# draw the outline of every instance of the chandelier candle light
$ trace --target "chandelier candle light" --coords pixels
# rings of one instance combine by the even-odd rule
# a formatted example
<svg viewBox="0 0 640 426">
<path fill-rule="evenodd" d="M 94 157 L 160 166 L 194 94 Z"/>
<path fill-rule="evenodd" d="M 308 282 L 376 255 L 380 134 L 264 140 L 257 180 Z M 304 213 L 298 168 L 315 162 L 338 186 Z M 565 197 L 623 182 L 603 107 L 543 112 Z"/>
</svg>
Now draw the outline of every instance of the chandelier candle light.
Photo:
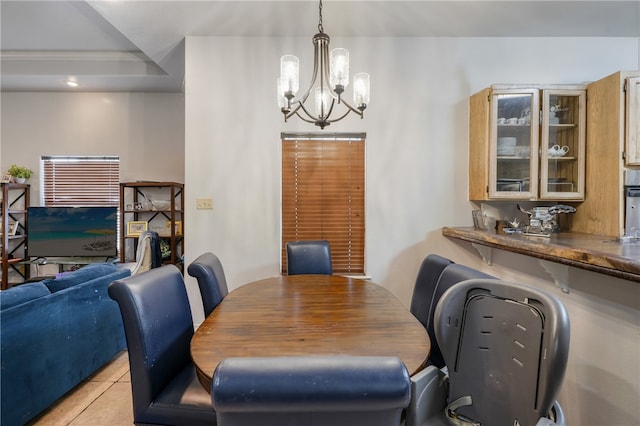
<svg viewBox="0 0 640 426">
<path fill-rule="evenodd" d="M 280 76 L 277 81 L 278 97 L 278 103 L 284 116 L 285 123 L 291 116 L 296 115 L 304 121 L 315 124 L 322 129 L 332 123 L 340 120 L 347 116 L 351 111 L 362 117 L 370 98 L 370 78 L 368 73 L 359 73 L 354 75 L 353 82 L 353 99 L 356 107 L 353 107 L 341 96 L 349 82 L 349 53 L 347 49 L 339 48 L 333 49 L 329 55 L 329 49 L 330 36 L 323 31 L 322 14 L 322 0 L 319 1 L 319 16 L 318 33 L 313 37 L 314 51 L 314 67 L 312 80 L 309 89 L 300 96 L 296 96 L 299 89 L 299 59 L 293 55 L 285 55 L 281 57 L 280 70 Z M 335 118 L 330 118 L 336 104 L 343 104 L 347 109 L 345 113 Z M 313 90 L 315 101 L 315 116 L 305 103 Z"/>
</svg>

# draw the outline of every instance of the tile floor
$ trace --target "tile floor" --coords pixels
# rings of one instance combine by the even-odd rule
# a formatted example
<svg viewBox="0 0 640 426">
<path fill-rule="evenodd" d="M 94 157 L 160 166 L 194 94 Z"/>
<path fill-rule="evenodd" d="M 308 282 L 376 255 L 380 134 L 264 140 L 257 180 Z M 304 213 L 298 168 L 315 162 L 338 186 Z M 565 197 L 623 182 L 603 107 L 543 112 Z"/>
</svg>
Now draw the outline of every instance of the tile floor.
<svg viewBox="0 0 640 426">
<path fill-rule="evenodd" d="M 128 356 L 126 351 L 116 356 L 112 361 L 80 384 L 55 403 L 48 409 L 27 425 L 31 426 L 129 426 L 133 424 L 132 400 Z"/>
</svg>

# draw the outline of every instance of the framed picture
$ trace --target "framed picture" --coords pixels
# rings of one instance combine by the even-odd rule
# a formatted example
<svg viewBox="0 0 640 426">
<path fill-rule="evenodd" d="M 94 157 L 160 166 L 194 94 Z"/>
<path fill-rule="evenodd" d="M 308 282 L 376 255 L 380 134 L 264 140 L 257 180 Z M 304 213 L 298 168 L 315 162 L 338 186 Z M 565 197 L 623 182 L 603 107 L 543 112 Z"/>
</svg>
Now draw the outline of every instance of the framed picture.
<svg viewBox="0 0 640 426">
<path fill-rule="evenodd" d="M 182 235 L 182 221 L 175 221 L 174 224 L 174 233 L 176 236 L 181 235 Z M 171 221 L 167 221 L 165 225 L 165 227 L 170 231 L 168 232 L 170 235 Z"/>
<path fill-rule="evenodd" d="M 127 235 L 130 236 L 140 236 L 142 232 L 147 231 L 148 227 L 148 222 L 144 221 L 131 221 L 127 222 Z"/>
<path fill-rule="evenodd" d="M 11 181 L 11 175 L 7 174 L 3 174 L 1 178 L 1 183 L 10 183 Z"/>
<path fill-rule="evenodd" d="M 19 225 L 19 221 L 14 221 L 16 222 L 9 222 L 9 224 L 8 235 L 13 236 L 14 236 L 18 233 L 17 232 Z"/>
</svg>

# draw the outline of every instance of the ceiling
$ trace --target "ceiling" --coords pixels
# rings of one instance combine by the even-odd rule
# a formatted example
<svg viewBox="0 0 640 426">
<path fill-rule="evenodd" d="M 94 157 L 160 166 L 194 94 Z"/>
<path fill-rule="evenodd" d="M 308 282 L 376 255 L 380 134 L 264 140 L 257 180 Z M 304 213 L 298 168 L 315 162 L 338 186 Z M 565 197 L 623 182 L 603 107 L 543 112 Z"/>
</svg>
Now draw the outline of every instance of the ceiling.
<svg viewBox="0 0 640 426">
<path fill-rule="evenodd" d="M 64 82 L 71 77 L 80 85 L 72 90 L 91 91 L 182 91 L 184 74 L 184 37 L 189 36 L 311 36 L 317 31 L 318 7 L 316 0 L 271 1 L 267 0 L 252 1 L 184 0 L 16 1 L 0 0 L 0 90 L 5 91 L 72 91 Z M 640 1 L 512 0 L 483 1 L 479 0 L 407 0 L 325 0 L 323 6 L 324 30 L 332 36 L 373 36 L 396 37 L 444 36 L 531 37 L 640 37 Z"/>
</svg>

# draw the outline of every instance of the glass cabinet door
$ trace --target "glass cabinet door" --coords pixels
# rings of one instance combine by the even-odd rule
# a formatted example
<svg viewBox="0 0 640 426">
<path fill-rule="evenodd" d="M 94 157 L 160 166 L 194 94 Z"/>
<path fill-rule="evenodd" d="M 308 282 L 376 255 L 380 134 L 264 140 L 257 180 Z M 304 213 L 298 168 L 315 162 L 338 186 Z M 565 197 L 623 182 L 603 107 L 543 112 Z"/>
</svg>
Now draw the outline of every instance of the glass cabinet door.
<svg viewBox="0 0 640 426">
<path fill-rule="evenodd" d="M 490 147 L 489 198 L 498 199 L 536 199 L 538 189 L 539 94 L 539 89 L 497 89 L 492 92 L 491 101 Z"/>
<path fill-rule="evenodd" d="M 576 90 L 542 90 L 542 106 L 540 184 L 540 199 L 584 200 L 585 150 L 585 137 L 586 95 L 584 91 Z"/>
</svg>

